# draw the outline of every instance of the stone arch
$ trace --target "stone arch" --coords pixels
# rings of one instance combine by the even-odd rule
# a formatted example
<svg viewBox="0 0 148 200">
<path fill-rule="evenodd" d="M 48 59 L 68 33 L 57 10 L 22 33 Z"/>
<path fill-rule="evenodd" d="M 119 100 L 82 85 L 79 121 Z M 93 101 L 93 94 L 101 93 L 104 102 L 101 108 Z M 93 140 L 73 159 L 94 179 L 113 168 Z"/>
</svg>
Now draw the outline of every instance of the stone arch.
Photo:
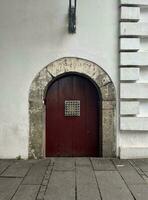
<svg viewBox="0 0 148 200">
<path fill-rule="evenodd" d="M 66 58 L 62 58 L 51 63 L 45 67 L 37 74 L 32 83 L 30 88 L 29 97 L 29 158 L 39 158 L 44 157 L 45 137 L 45 108 L 44 101 L 47 88 L 50 82 L 59 76 L 63 74 L 71 72 L 72 73 L 78 73 L 85 76 L 89 77 L 96 85 L 99 89 L 101 93 L 102 99 L 102 151 L 103 157 L 108 157 L 115 156 L 116 139 L 115 136 L 115 126 L 114 122 L 115 116 L 115 110 L 116 98 L 114 84 L 109 76 L 101 67 L 94 63 L 90 61 L 84 59 L 78 58 L 68 57 Z"/>
</svg>

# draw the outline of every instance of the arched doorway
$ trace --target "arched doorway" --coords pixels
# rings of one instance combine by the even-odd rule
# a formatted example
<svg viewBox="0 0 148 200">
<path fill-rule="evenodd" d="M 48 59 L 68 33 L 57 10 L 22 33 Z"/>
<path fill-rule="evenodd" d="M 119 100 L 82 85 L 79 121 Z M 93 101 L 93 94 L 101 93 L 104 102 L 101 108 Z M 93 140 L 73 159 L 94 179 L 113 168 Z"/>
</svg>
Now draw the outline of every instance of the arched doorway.
<svg viewBox="0 0 148 200">
<path fill-rule="evenodd" d="M 101 125 L 102 131 L 101 129 L 102 137 L 102 157 L 108 157 L 115 156 L 116 148 L 116 124 L 115 126 L 116 120 L 116 101 L 115 88 L 113 83 L 111 79 L 107 73 L 98 65 L 90 61 L 81 58 L 68 57 L 62 58 L 55 61 L 51 63 L 42 69 L 36 76 L 32 82 L 29 93 L 29 158 L 41 158 L 46 156 L 46 147 L 45 149 L 46 143 L 46 120 L 45 115 L 46 107 L 44 102 L 48 88 L 49 84 L 53 82 L 58 78 L 67 74 L 68 73 L 76 73 L 82 76 L 86 77 L 91 81 L 99 88 L 102 99 L 102 108 L 101 112 L 102 114 Z M 98 120 L 98 125 L 100 122 Z"/>
<path fill-rule="evenodd" d="M 94 84 L 86 78 L 82 76 L 75 74 L 68 74 L 70 75 L 63 76 L 55 80 L 48 88 L 45 102 L 46 106 L 46 157 L 53 156 L 101 156 L 101 133 L 100 129 L 101 123 L 101 99 L 96 88 Z"/>
</svg>

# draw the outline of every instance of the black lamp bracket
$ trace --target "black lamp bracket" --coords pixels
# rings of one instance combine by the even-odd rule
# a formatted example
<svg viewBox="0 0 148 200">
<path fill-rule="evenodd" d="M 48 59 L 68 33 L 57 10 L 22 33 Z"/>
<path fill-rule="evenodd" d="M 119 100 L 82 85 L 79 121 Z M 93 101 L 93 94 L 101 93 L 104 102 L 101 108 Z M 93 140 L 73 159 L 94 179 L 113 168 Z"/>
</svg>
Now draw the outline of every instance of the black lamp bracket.
<svg viewBox="0 0 148 200">
<path fill-rule="evenodd" d="M 69 33 L 76 33 L 76 10 L 77 0 L 69 0 L 69 26 L 68 27 Z"/>
</svg>

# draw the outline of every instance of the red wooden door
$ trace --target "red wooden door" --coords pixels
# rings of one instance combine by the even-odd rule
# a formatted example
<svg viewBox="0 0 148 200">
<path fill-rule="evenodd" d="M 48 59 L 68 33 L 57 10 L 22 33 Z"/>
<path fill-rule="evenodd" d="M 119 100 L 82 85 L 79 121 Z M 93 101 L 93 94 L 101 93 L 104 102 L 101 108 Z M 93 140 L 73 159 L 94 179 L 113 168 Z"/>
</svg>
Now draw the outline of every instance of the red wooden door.
<svg viewBox="0 0 148 200">
<path fill-rule="evenodd" d="M 48 89 L 46 99 L 46 157 L 53 156 L 98 156 L 99 154 L 99 98 L 98 93 L 94 85 L 87 79 L 83 77 L 75 75 L 69 75 L 56 80 Z M 80 116 L 65 116 L 65 101 L 69 101 L 72 100 L 80 100 Z"/>
</svg>

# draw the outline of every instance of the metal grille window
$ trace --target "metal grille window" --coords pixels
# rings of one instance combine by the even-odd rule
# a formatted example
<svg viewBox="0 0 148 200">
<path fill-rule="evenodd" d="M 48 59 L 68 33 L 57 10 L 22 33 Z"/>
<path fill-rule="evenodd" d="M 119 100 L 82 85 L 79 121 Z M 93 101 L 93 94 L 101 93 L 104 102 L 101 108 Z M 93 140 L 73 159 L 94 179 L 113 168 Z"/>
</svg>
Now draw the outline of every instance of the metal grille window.
<svg viewBox="0 0 148 200">
<path fill-rule="evenodd" d="M 80 116 L 80 101 L 78 100 L 66 100 L 65 103 L 65 116 Z"/>
</svg>

